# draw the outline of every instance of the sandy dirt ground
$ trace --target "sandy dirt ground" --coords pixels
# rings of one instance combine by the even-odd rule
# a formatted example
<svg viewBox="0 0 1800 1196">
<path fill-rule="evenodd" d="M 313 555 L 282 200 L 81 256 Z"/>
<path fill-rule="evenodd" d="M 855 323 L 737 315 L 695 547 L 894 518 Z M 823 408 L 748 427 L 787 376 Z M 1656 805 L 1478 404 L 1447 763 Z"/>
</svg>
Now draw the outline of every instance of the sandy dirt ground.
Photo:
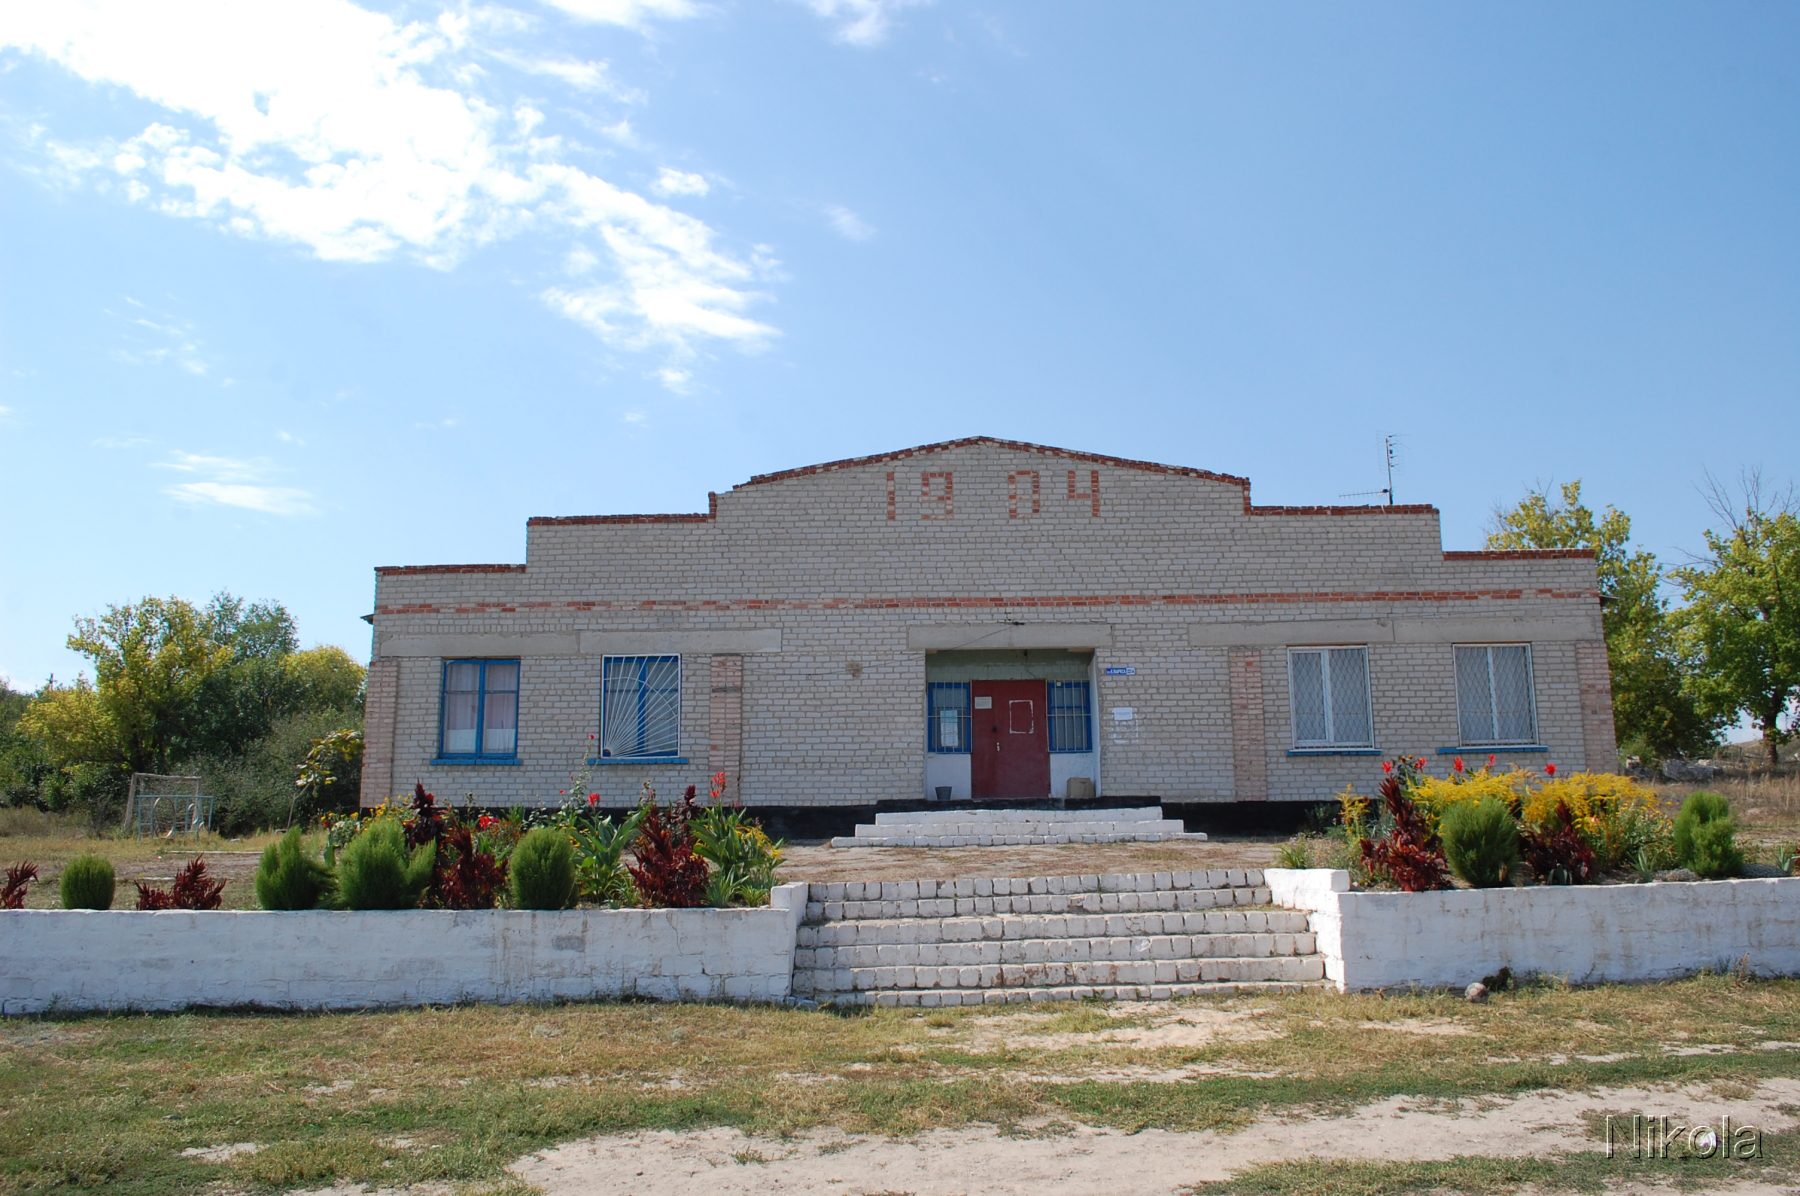
<svg viewBox="0 0 1800 1196">
<path fill-rule="evenodd" d="M 1275 837 L 1233 837 L 1202 842 L 1136 843 L 1023 847 L 905 848 L 837 848 L 814 844 L 788 846 L 781 874 L 783 881 L 848 881 L 878 879 L 952 879 L 968 877 L 1014 877 L 1192 870 L 1210 868 L 1259 868 L 1273 865 L 1276 848 L 1286 839 Z"/>
<path fill-rule="evenodd" d="M 1419 1161 L 1465 1156 L 1528 1157 L 1598 1148 L 1588 1124 L 1591 1115 L 1626 1110 L 1714 1126 L 1727 1116 L 1733 1124 L 1775 1133 L 1795 1126 L 1800 1080 L 1775 1080 L 1744 1096 L 1717 1099 L 1671 1089 L 1636 1087 L 1450 1102 L 1391 1097 L 1342 1116 L 1285 1118 L 1231 1133 L 1124 1132 L 1050 1125 L 1009 1135 L 988 1128 L 929 1132 L 912 1139 L 849 1136 L 835 1131 L 764 1139 L 723 1128 L 690 1133 L 651 1132 L 572 1142 L 517 1162 L 512 1172 L 552 1196 L 613 1192 L 668 1196 L 700 1190 L 722 1196 L 774 1192 L 805 1196 L 1010 1194 L 1091 1193 L 1107 1196 L 1167 1196 L 1199 1182 L 1222 1180 L 1259 1164 L 1308 1159 Z M 1768 1196 L 1799 1191 L 1800 1178 L 1757 1175 L 1722 1191 Z"/>
</svg>

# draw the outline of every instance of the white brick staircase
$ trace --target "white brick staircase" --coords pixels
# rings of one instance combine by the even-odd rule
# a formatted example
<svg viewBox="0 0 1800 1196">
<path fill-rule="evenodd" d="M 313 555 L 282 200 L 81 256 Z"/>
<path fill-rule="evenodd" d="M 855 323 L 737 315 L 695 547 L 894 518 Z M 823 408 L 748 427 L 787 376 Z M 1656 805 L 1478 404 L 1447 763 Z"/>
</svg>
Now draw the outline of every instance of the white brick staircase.
<svg viewBox="0 0 1800 1196">
<path fill-rule="evenodd" d="M 898 813 L 877 813 L 874 824 L 857 824 L 854 835 L 834 837 L 830 842 L 832 847 L 931 847 L 1008 846 L 1204 840 L 1205 834 L 1185 832 L 1180 820 L 1164 818 L 1160 806 L 1130 808 L 1061 810 L 964 808 Z"/>
<path fill-rule="evenodd" d="M 813 883 L 797 941 L 793 982 L 794 997 L 839 1005 L 940 1006 L 1071 999 L 1157 999 L 1206 994 L 1277 991 L 1324 986 L 1324 966 L 1304 912 L 1269 908 L 1270 894 L 1259 871 L 1213 869 L 1193 872 L 939 881 Z"/>
</svg>

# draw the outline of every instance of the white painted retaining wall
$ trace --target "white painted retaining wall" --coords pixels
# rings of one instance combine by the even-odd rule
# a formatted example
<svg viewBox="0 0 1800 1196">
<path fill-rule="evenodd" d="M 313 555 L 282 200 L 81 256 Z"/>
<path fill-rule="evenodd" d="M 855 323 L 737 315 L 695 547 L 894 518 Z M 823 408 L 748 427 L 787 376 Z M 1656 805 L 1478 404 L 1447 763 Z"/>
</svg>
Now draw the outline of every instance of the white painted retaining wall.
<svg viewBox="0 0 1800 1196">
<path fill-rule="evenodd" d="M 0 1014 L 22 1014 L 58 1010 L 166 1010 L 198 1005 L 330 1009 L 611 998 L 777 1000 L 790 995 L 796 931 L 805 913 L 806 884 L 777 885 L 768 908 L 695 910 L 166 912 L 26 910 L 0 913 Z"/>
<path fill-rule="evenodd" d="M 1655 883 L 1642 885 L 1548 886 L 1421 893 L 1348 892 L 1348 874 L 1340 870 L 1266 870 L 1264 876 L 1275 903 L 1310 911 L 1327 978 L 1344 990 L 1414 987 L 1462 987 L 1507 965 L 1516 973 L 1550 973 L 1577 983 L 1649 981 L 1735 966 L 1741 959 L 1758 975 L 1800 975 L 1800 878 Z"/>
</svg>

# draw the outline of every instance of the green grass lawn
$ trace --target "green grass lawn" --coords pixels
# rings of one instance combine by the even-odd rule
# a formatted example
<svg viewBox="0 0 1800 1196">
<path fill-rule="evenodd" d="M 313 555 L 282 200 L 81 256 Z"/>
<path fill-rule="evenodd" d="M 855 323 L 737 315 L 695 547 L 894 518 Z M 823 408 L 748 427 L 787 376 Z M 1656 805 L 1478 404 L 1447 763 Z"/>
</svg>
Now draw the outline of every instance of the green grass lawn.
<svg viewBox="0 0 1800 1196">
<path fill-rule="evenodd" d="M 1450 1098 L 1641 1084 L 1741 1085 L 1800 1071 L 1800 982 L 1706 977 L 1671 984 L 1577 990 L 1536 985 L 1476 1006 L 1442 994 L 1393 997 L 1325 993 L 1150 1005 L 878 1010 L 853 1015 L 720 1005 L 600 1004 L 319 1015 L 206 1014 L 13 1019 L 0 1024 L 0 1190 L 96 1189 L 139 1194 L 186 1192 L 222 1182 L 228 1190 L 256 1191 L 341 1182 L 456 1181 L 507 1190 L 506 1163 L 557 1142 L 610 1131 L 725 1126 L 776 1136 L 829 1126 L 856 1133 L 903 1135 L 934 1127 L 1080 1124 L 1124 1129 L 1234 1129 L 1271 1115 L 1336 1111 L 1397 1094 Z M 1423 1190 L 1460 1184 L 1450 1163 L 1348 1168 L 1268 1167 L 1240 1177 L 1245 1191 Z M 261 1148 L 212 1163 L 181 1152 L 241 1143 Z M 1466 1165 L 1491 1178 L 1511 1174 L 1492 1160 Z"/>
</svg>

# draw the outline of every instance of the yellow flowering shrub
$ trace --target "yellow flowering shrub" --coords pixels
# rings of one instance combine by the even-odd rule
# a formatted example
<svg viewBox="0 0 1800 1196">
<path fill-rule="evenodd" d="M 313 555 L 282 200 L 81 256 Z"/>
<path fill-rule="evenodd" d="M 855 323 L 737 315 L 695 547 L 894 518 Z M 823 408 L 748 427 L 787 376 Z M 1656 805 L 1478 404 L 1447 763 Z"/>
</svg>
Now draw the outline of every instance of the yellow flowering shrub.
<svg viewBox="0 0 1800 1196">
<path fill-rule="evenodd" d="M 1559 804 L 1568 805 L 1574 826 L 1593 849 L 1600 868 L 1609 870 L 1632 862 L 1640 847 L 1656 844 L 1667 837 L 1669 820 L 1653 790 L 1620 774 L 1583 772 L 1546 778 L 1523 800 L 1522 821 L 1529 827 L 1549 826 Z"/>
<path fill-rule="evenodd" d="M 1526 789 L 1530 774 L 1516 768 L 1505 772 L 1492 772 L 1486 769 L 1443 778 L 1423 775 L 1413 785 L 1409 794 L 1435 826 L 1452 806 L 1492 797 L 1512 806 Z"/>
</svg>

